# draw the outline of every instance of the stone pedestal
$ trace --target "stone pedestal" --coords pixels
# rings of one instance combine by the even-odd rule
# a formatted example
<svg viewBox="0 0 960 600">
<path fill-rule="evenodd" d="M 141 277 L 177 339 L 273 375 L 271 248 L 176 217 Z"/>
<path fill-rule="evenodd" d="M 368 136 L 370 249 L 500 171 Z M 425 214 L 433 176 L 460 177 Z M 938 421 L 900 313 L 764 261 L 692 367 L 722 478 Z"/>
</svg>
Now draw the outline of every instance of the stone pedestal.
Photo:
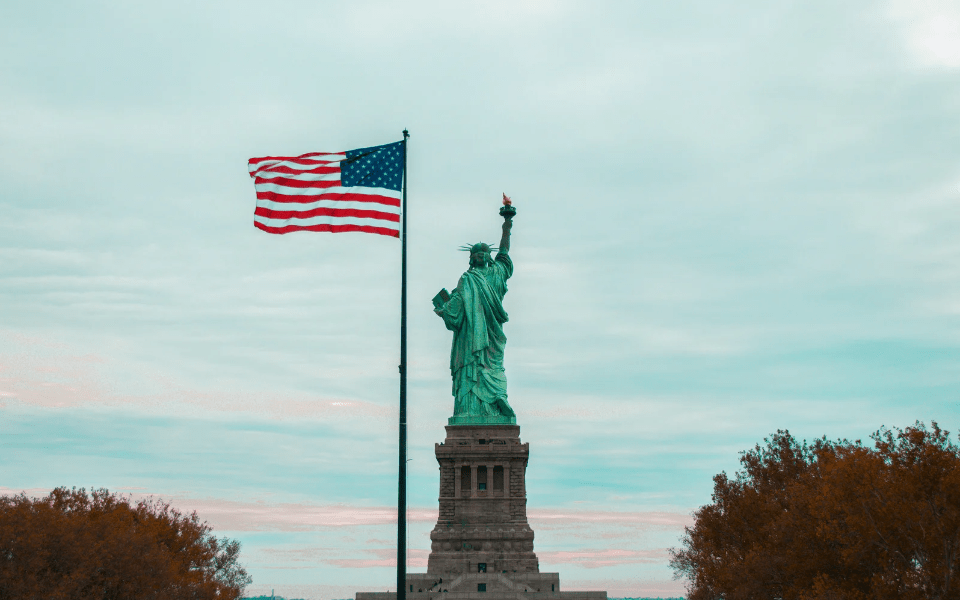
<svg viewBox="0 0 960 600">
<path fill-rule="evenodd" d="M 513 424 L 446 425 L 446 439 L 434 448 L 440 468 L 439 519 L 430 535 L 431 545 L 427 573 L 408 573 L 406 597 L 412 600 L 534 600 L 606 600 L 607 592 L 560 592 L 559 573 L 541 573 L 534 549 L 534 533 L 527 521 L 525 475 L 529 454 L 529 445 L 521 443 L 519 436 L 520 427 Z M 355 600 L 395 600 L 396 592 L 359 592 Z"/>
<path fill-rule="evenodd" d="M 530 446 L 519 441 L 519 425 L 475 425 L 470 426 L 446 426 L 447 438 L 434 449 L 440 468 L 439 520 L 431 534 L 431 551 L 428 564 L 428 573 L 452 575 L 483 573 L 539 573 L 539 564 L 533 548 L 534 533 L 527 522 L 525 476 Z"/>
</svg>

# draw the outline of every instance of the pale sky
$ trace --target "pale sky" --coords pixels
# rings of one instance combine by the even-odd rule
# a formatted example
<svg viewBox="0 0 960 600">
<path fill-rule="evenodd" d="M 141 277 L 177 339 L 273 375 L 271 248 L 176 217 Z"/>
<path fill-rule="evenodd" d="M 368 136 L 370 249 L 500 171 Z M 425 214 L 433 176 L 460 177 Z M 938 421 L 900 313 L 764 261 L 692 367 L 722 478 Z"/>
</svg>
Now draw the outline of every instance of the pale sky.
<svg viewBox="0 0 960 600">
<path fill-rule="evenodd" d="M 713 474 L 738 469 L 738 454 L 782 428 L 799 438 L 867 438 L 876 428 L 934 421 L 956 434 L 960 407 L 960 6 L 953 2 L 548 2 L 7 2 L 0 10 L 0 493 L 43 494 L 55 486 L 98 487 L 167 499 L 241 542 L 255 592 L 329 600 L 394 586 L 400 244 L 396 239 L 359 233 L 270 235 L 253 228 L 254 188 L 245 168 L 248 157 L 345 150 L 394 142 L 409 128 L 410 572 L 423 572 L 437 509 L 438 471 L 433 449 L 452 410 L 448 364 L 450 334 L 430 309 L 435 292 L 455 285 L 468 261 L 461 244 L 499 239 L 499 194 L 511 195 L 518 209 L 511 250 L 516 267 L 505 302 L 509 396 L 529 449 L 528 508 L 541 570 L 560 573 L 562 589 L 606 589 L 611 597 L 682 594 L 666 562 L 693 510 L 710 501 Z"/>
</svg>

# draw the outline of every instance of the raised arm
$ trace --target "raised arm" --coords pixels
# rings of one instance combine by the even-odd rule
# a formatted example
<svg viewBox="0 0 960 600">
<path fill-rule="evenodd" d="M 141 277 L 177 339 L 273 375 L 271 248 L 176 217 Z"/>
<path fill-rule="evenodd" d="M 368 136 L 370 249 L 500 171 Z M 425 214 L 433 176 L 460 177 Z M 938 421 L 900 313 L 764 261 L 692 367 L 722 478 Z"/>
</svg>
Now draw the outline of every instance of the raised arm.
<svg viewBox="0 0 960 600">
<path fill-rule="evenodd" d="M 512 229 L 512 217 L 505 217 L 502 227 L 502 236 L 499 244 L 498 253 L 509 254 L 511 229 Z"/>
</svg>

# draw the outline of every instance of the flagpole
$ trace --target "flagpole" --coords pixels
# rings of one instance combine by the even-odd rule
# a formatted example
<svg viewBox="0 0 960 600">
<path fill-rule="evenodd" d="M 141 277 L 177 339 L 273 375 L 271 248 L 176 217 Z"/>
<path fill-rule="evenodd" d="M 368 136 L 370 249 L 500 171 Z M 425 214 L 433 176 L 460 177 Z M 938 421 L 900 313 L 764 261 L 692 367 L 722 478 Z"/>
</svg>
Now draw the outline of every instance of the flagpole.
<svg viewBox="0 0 960 600">
<path fill-rule="evenodd" d="M 407 147 L 408 131 L 403 129 L 403 182 L 401 220 L 401 317 L 400 352 L 399 450 L 398 507 L 397 580 L 397 600 L 406 600 L 406 595 L 406 427 L 407 423 L 406 406 L 407 371 L 407 325 L 406 321 L 407 309 L 406 281 L 407 217 Z"/>
</svg>

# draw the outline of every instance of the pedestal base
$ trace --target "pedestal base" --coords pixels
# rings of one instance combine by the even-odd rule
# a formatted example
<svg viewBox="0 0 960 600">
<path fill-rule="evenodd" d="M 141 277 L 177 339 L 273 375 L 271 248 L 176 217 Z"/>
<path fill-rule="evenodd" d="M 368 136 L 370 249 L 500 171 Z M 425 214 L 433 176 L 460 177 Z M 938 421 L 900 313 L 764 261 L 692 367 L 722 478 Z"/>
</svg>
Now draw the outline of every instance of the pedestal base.
<svg viewBox="0 0 960 600">
<path fill-rule="evenodd" d="M 452 579 L 429 574 L 408 574 L 405 595 L 408 600 L 607 600 L 607 593 L 602 591 L 560 591 L 558 573 L 505 574 L 499 573 L 475 573 L 456 576 Z M 396 600 L 397 596 L 396 592 L 358 592 L 355 600 Z"/>
<path fill-rule="evenodd" d="M 525 477 L 530 445 L 520 443 L 518 426 L 508 417 L 493 417 L 511 422 L 455 423 L 452 416 L 444 443 L 436 444 L 435 451 L 440 469 L 439 518 L 431 534 L 431 549 L 426 573 L 407 573 L 405 595 L 411 600 L 607 600 L 606 591 L 561 592 L 558 573 L 541 573 L 534 549 L 534 533 L 527 522 Z M 396 592 L 358 592 L 355 600 L 396 600 Z"/>
</svg>

